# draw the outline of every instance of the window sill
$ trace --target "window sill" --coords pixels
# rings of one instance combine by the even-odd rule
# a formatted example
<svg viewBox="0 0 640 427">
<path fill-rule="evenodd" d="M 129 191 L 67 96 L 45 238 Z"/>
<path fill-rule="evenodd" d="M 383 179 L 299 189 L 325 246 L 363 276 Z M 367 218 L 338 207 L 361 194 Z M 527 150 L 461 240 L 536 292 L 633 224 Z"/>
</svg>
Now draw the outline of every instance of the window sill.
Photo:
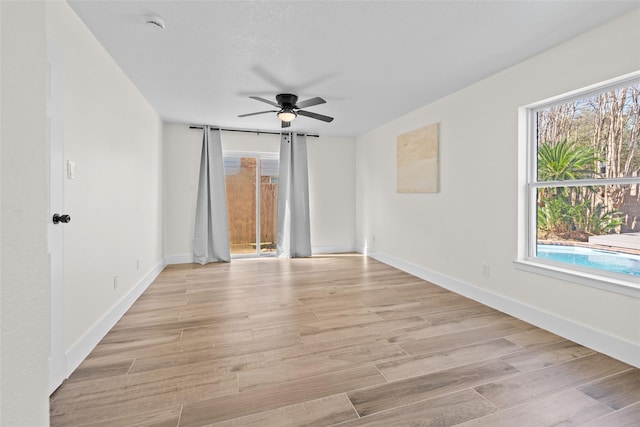
<svg viewBox="0 0 640 427">
<path fill-rule="evenodd" d="M 564 266 L 567 264 L 542 261 L 535 259 L 526 259 L 524 260 L 514 260 L 514 265 L 517 269 L 558 279 L 576 283 L 603 290 L 637 298 L 640 298 L 640 280 L 633 276 L 629 276 L 621 274 L 611 273 L 596 274 L 586 269 L 581 269 L 574 267 L 569 268 Z"/>
</svg>

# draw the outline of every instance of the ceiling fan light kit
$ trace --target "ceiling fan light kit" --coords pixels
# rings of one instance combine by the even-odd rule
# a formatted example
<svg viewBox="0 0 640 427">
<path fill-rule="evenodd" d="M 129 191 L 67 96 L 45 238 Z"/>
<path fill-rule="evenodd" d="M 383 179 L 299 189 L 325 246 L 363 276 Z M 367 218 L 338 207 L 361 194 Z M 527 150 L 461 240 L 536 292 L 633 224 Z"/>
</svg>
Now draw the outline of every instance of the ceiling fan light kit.
<svg viewBox="0 0 640 427">
<path fill-rule="evenodd" d="M 292 110 L 284 109 L 277 113 L 277 115 L 281 121 L 286 122 L 290 122 L 294 120 L 297 116 L 297 114 Z"/>
<path fill-rule="evenodd" d="M 331 117 L 303 110 L 301 109 L 325 103 L 327 102 L 324 99 L 319 97 L 312 98 L 298 103 L 298 95 L 284 93 L 276 95 L 276 102 L 271 101 L 257 96 L 251 96 L 250 98 L 263 102 L 278 108 L 280 110 L 270 110 L 239 115 L 238 117 L 244 117 L 262 114 L 275 112 L 280 120 L 282 128 L 289 127 L 291 123 L 299 115 L 327 122 L 330 122 L 334 119 Z"/>
</svg>

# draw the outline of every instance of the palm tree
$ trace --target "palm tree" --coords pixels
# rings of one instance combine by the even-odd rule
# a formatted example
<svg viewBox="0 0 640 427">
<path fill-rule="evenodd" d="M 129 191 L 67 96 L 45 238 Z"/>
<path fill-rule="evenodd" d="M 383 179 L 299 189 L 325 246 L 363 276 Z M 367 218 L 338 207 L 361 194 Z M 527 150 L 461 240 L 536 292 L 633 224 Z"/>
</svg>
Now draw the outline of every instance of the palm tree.
<svg viewBox="0 0 640 427">
<path fill-rule="evenodd" d="M 572 180 L 592 177 L 594 173 L 596 164 L 599 160 L 593 148 L 588 146 L 571 143 L 565 139 L 553 145 L 547 142 L 541 144 L 538 148 L 538 181 L 555 181 Z"/>
</svg>

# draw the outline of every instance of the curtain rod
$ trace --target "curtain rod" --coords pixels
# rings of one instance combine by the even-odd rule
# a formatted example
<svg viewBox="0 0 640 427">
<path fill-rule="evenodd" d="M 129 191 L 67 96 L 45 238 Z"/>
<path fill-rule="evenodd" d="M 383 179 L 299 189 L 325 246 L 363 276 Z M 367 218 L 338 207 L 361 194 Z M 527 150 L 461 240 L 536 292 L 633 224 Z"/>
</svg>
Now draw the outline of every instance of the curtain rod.
<svg viewBox="0 0 640 427">
<path fill-rule="evenodd" d="M 215 126 L 210 126 L 211 130 L 216 130 L 233 132 L 252 133 L 261 134 L 265 134 L 280 135 L 282 132 L 268 131 L 252 130 L 248 129 L 230 128 L 223 128 Z M 205 125 L 190 125 L 189 129 L 203 129 Z M 306 136 L 311 137 L 319 137 L 319 134 L 306 134 Z M 305 135 L 302 133 L 297 133 L 300 135 Z M 291 133 L 289 132 L 284 132 L 285 133 Z"/>
</svg>

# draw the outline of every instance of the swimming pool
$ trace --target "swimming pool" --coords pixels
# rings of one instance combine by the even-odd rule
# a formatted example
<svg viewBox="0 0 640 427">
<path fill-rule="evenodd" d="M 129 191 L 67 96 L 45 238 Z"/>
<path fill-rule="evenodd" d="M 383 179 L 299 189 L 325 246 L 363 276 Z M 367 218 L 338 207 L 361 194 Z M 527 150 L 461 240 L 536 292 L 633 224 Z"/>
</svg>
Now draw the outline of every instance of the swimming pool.
<svg viewBox="0 0 640 427">
<path fill-rule="evenodd" d="M 640 276 L 640 256 L 615 252 L 605 251 L 582 247 L 558 245 L 537 245 L 537 257 L 576 265 L 604 270 L 637 276 Z"/>
</svg>

